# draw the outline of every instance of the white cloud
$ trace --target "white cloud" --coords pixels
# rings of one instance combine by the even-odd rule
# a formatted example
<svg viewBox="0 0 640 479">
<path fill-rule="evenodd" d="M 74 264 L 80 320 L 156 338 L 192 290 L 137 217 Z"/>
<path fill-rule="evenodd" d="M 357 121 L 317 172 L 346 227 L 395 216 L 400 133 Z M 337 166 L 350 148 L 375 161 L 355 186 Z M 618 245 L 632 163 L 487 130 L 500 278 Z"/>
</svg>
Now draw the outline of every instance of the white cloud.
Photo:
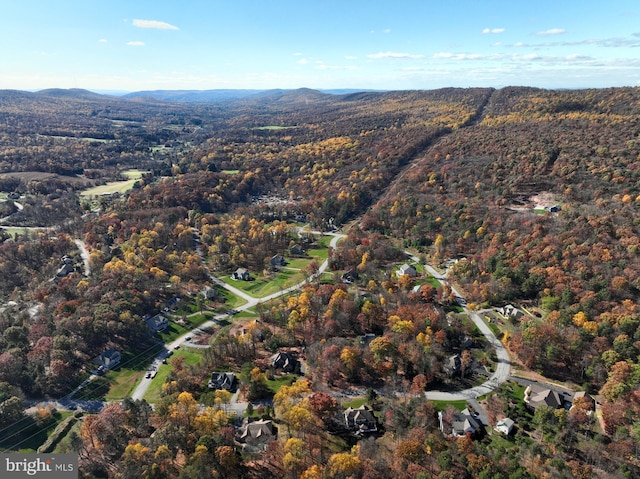
<svg viewBox="0 0 640 479">
<path fill-rule="evenodd" d="M 137 47 L 146 45 L 145 44 L 145 43 L 141 41 L 131 41 L 126 43 L 128 44 L 127 45 L 131 46 L 135 46 Z"/>
<path fill-rule="evenodd" d="M 107 39 L 102 38 L 98 40 L 98 43 L 106 43 L 108 42 Z"/>
<path fill-rule="evenodd" d="M 344 58 L 347 60 L 354 61 L 352 60 L 357 60 L 358 58 L 358 57 L 350 55 L 346 55 Z"/>
<path fill-rule="evenodd" d="M 168 30 L 179 30 L 179 28 L 166 22 L 159 21 L 153 20 L 147 20 L 135 19 L 133 21 L 133 25 L 140 28 L 146 28 Z"/>
<path fill-rule="evenodd" d="M 296 62 L 299 64 L 304 65 L 305 65 L 309 63 L 309 62 L 306 58 L 302 58 Z"/>
<path fill-rule="evenodd" d="M 302 53 L 298 52 L 294 53 L 294 56 L 302 56 Z"/>
<path fill-rule="evenodd" d="M 380 52 L 373 54 L 366 55 L 368 58 L 375 59 L 389 58 L 396 59 L 419 59 L 425 57 L 422 55 L 411 54 L 407 53 L 393 52 L 387 51 L 389 52 Z"/>
<path fill-rule="evenodd" d="M 550 29 L 541 31 L 534 33 L 537 35 L 554 35 L 567 33 L 565 29 L 557 28 L 554 28 Z"/>
<path fill-rule="evenodd" d="M 489 29 L 491 28 L 486 28 L 482 30 L 483 35 L 484 34 L 499 34 L 504 32 L 506 30 L 503 28 L 497 28 Z"/>
<path fill-rule="evenodd" d="M 384 29 L 382 32 L 382 33 L 387 34 L 391 33 L 391 29 Z"/>
</svg>

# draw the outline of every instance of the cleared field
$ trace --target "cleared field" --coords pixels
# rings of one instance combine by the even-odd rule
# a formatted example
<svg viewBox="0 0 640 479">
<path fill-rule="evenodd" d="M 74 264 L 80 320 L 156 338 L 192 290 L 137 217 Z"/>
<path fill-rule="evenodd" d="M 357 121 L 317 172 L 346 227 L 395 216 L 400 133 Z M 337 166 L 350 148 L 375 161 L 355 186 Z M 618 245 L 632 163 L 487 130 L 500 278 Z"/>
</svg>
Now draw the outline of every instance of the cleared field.
<svg viewBox="0 0 640 479">
<path fill-rule="evenodd" d="M 108 182 L 104 185 L 102 185 L 86 189 L 80 193 L 80 197 L 89 198 L 113 194 L 116 193 L 124 193 L 130 190 L 138 179 L 140 179 L 145 172 L 140 170 L 129 170 L 122 173 L 125 176 L 130 179 L 123 181 Z"/>
</svg>

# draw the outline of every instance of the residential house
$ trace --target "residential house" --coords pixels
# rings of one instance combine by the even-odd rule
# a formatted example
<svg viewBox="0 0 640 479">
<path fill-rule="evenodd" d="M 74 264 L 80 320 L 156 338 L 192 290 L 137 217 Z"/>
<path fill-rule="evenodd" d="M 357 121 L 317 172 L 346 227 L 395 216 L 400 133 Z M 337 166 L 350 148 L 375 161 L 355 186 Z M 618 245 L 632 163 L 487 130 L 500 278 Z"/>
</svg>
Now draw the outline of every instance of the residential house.
<svg viewBox="0 0 640 479">
<path fill-rule="evenodd" d="M 535 384 L 531 384 L 525 389 L 524 396 L 524 401 L 527 406 L 534 410 L 542 406 L 547 406 L 555 409 L 563 407 L 564 402 L 559 393 L 552 389 Z"/>
<path fill-rule="evenodd" d="M 440 425 L 440 429 L 446 436 L 453 437 L 462 437 L 468 434 L 473 436 L 481 431 L 482 425 L 470 411 L 466 408 L 463 410 L 454 412 L 451 418 L 446 418 L 444 411 L 439 411 L 438 416 Z"/>
<path fill-rule="evenodd" d="M 346 271 L 345 272 L 341 277 L 342 282 L 346 284 L 350 284 L 356 281 L 359 277 L 359 273 L 355 269 L 351 269 Z"/>
<path fill-rule="evenodd" d="M 443 369 L 445 373 L 447 373 L 450 377 L 457 373 L 460 372 L 462 364 L 461 362 L 461 358 L 460 354 L 456 354 L 451 356 L 447 359 L 443 365 Z"/>
<path fill-rule="evenodd" d="M 272 267 L 276 268 L 287 265 L 286 264 L 286 262 L 285 257 L 279 254 L 275 254 L 277 255 L 272 256 L 270 260 L 270 263 Z"/>
<path fill-rule="evenodd" d="M 349 431 L 357 435 L 373 433 L 378 431 L 378 423 L 376 418 L 372 411 L 365 405 L 363 405 L 357 408 L 348 407 L 344 412 L 344 419 L 346 427 Z"/>
<path fill-rule="evenodd" d="M 150 329 L 152 333 L 164 331 L 169 325 L 169 320 L 165 317 L 159 314 L 156 315 L 145 320 L 148 328 Z"/>
<path fill-rule="evenodd" d="M 302 256 L 304 253 L 304 248 L 299 244 L 293 244 L 289 249 L 290 254 L 296 256 Z"/>
<path fill-rule="evenodd" d="M 239 268 L 234 272 L 232 273 L 232 277 L 234 280 L 238 280 L 249 281 L 250 279 L 250 271 L 245 268 Z"/>
<path fill-rule="evenodd" d="M 579 391 L 574 394 L 571 401 L 571 408 L 575 407 L 576 403 L 580 403 L 580 407 L 588 414 L 595 411 L 596 406 L 596 402 L 594 398 L 584 391 Z"/>
<path fill-rule="evenodd" d="M 509 435 L 514 429 L 515 423 L 512 419 L 508 418 L 503 418 L 498 421 L 494 427 L 495 430 L 505 435 Z"/>
<path fill-rule="evenodd" d="M 236 385 L 236 377 L 234 373 L 230 372 L 213 372 L 210 379 L 208 383 L 208 389 L 218 390 L 223 389 L 229 391 L 235 391 Z"/>
<path fill-rule="evenodd" d="M 299 370 L 300 366 L 298 360 L 291 354 L 287 352 L 279 352 L 271 356 L 270 361 L 270 366 L 275 370 L 280 370 L 284 373 L 293 373 Z"/>
<path fill-rule="evenodd" d="M 505 317 L 509 319 L 517 320 L 521 319 L 525 314 L 520 310 L 514 306 L 509 304 L 499 308 L 498 307 L 498 312 Z"/>
<path fill-rule="evenodd" d="M 105 351 L 97 357 L 93 359 L 93 362 L 99 366 L 101 366 L 105 369 L 114 369 L 120 363 L 121 359 L 121 353 L 117 350 L 112 348 Z"/>
<path fill-rule="evenodd" d="M 400 267 L 396 273 L 396 275 L 398 278 L 402 276 L 407 275 L 412 278 L 417 276 L 417 272 L 416 268 L 412 265 L 405 263 Z"/>
<path fill-rule="evenodd" d="M 218 295 L 218 291 L 217 289 L 213 287 L 205 286 L 201 291 L 205 299 L 210 300 L 216 299 Z"/>
<path fill-rule="evenodd" d="M 67 263 L 64 263 L 58 270 L 56 273 L 56 278 L 59 279 L 64 277 L 74 272 L 74 268 L 71 264 Z"/>
<path fill-rule="evenodd" d="M 245 452 L 255 452 L 264 451 L 268 443 L 276 439 L 277 435 L 277 430 L 274 426 L 272 421 L 263 419 L 250 422 L 248 418 L 245 418 L 242 425 L 236 430 L 235 441 Z"/>
</svg>

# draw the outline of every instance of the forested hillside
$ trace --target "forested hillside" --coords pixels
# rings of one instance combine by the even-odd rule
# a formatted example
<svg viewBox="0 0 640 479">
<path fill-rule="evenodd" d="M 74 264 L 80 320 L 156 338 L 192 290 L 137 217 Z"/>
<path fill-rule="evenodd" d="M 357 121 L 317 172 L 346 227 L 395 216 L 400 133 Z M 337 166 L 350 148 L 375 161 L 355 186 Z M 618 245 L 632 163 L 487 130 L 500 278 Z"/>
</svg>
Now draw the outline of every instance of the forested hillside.
<svg viewBox="0 0 640 479">
<path fill-rule="evenodd" d="M 164 312 L 185 331 L 188 318 L 225 312 L 229 324 L 216 325 L 200 362 L 186 363 L 190 356 L 172 361 L 153 412 L 143 401 L 112 402 L 99 414 L 86 418 L 69 448 L 80 452 L 83 477 L 457 477 L 631 477 L 639 471 L 638 389 L 640 382 L 640 88 L 554 91 L 513 87 L 332 94 L 312 90 L 272 91 L 217 103 L 186 103 L 98 95 L 82 90 L 0 91 L 0 238 L 0 435 L 23 417 L 23 400 L 64 397 L 91 374 L 96 356 L 111 348 L 122 351 L 127 362 L 158 353 L 158 335 L 150 336 L 145 320 Z M 509 415 L 520 421 L 518 434 L 507 440 L 467 435 L 452 440 L 440 431 L 437 409 L 450 424 L 454 410 L 424 399 L 424 390 L 471 388 L 497 366 L 494 352 L 463 311 L 456 295 L 417 264 L 416 278 L 396 273 L 405 260 L 432 265 L 463 293 L 470 309 L 485 315 L 509 303 L 526 312 L 524 319 L 490 323 L 510 352 L 514 367 L 588 392 L 600 399 L 599 420 L 581 410 L 527 411 L 508 385 L 484 401 L 492 419 Z M 239 377 L 241 394 L 249 400 L 273 399 L 254 416 L 278 420 L 279 438 L 261 456 L 235 452 L 232 422 L 223 411 L 228 398 L 206 388 L 213 371 L 232 371 Z M 329 270 L 299 290 L 233 317 L 236 299 L 226 294 L 202 295 L 240 269 L 251 273 L 246 292 L 265 284 L 283 291 L 282 277 L 311 278 L 326 257 Z M 347 435 L 334 419 L 352 389 L 361 393 L 381 426 L 374 435 Z M 300 355 L 307 367 L 305 379 L 282 378 L 269 363 L 269 356 L 284 349 Z M 113 374 L 95 381 L 96 398 L 111 399 L 114 384 L 142 376 L 145 364 L 124 380 Z M 335 248 L 317 230 L 346 233 Z M 135 179 L 123 190 L 107 190 L 111 182 L 125 183 L 132 171 Z M 168 311 L 178 297 L 191 308 Z M 88 195 L 91 187 L 104 187 L 108 194 Z"/>
</svg>

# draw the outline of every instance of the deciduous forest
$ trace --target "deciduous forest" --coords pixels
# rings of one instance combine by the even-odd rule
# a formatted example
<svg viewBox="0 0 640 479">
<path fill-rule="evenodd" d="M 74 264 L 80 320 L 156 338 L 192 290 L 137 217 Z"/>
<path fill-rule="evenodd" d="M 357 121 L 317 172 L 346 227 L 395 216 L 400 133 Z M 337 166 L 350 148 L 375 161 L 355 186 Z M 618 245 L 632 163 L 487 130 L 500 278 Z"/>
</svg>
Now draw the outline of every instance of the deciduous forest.
<svg viewBox="0 0 640 479">
<path fill-rule="evenodd" d="M 82 478 L 389 478 L 623 478 L 640 476 L 640 89 L 549 90 L 511 87 L 329 94 L 311 90 L 269 91 L 226 102 L 187 103 L 98 95 L 84 90 L 0 91 L 0 448 L 20 451 L 24 428 L 34 435 L 68 416 L 74 418 L 57 450 L 79 453 Z M 469 311 L 483 318 L 510 354 L 512 374 L 596 399 L 595 412 L 581 399 L 559 408 L 524 405 L 525 383 L 510 379 L 472 405 L 428 400 L 425 391 L 460 391 L 481 384 L 497 367 L 495 349 L 471 320 Z M 228 315 L 203 332 L 202 348 L 172 349 L 152 402 L 117 394 L 115 385 L 141 378 L 154 357 L 197 317 L 207 318 Z M 302 286 L 236 314 L 241 303 L 220 286 L 225 281 L 254 296 L 259 286 L 284 292 L 287 277 L 298 277 Z M 245 446 L 250 430 L 233 408 L 232 402 L 247 404 L 244 416 L 278 432 L 259 452 Z M 97 370 L 94 359 L 108 349 L 122 352 L 124 366 L 92 380 L 80 393 L 74 391 Z M 100 411 L 63 411 L 43 405 L 71 394 L 101 402 Z M 451 434 L 464 407 L 478 407 L 486 414 L 485 427 Z M 213 372 L 231 372 L 238 383 L 232 392 L 207 386 Z M 149 331 L 149 317 L 167 315 L 176 334 Z M 90 189 L 128 181 L 135 172 L 129 188 L 93 196 Z M 514 420 L 517 428 L 505 437 L 493 428 L 503 417 Z M 343 234 L 333 247 L 320 233 Z M 415 265 L 414 274 L 397 273 L 404 263 Z M 356 409 L 362 422 L 355 429 L 349 415 Z M 250 282 L 233 278 L 243 270 L 250 274 Z M 448 281 L 436 278 L 424 265 L 430 265 Z M 509 317 L 506 306 L 520 311 Z M 328 269 L 317 274 L 324 259 Z"/>
</svg>

